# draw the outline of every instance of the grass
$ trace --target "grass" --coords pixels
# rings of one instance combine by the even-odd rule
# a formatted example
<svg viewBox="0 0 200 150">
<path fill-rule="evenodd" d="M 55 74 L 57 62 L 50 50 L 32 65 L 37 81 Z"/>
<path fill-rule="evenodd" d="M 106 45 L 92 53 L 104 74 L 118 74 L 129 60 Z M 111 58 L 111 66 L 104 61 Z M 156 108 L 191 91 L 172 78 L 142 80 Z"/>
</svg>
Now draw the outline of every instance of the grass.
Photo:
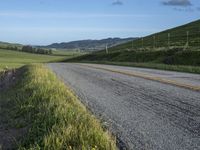
<svg viewBox="0 0 200 150">
<path fill-rule="evenodd" d="M 170 49 L 172 50 L 152 51 L 129 51 L 110 53 L 111 54 L 96 53 L 85 55 L 67 60 L 65 61 L 85 62 L 110 64 L 121 65 L 139 67 L 151 68 L 165 70 L 179 71 L 182 72 L 196 73 L 200 74 L 200 50 L 186 50 L 184 51 L 180 49 Z"/>
<path fill-rule="evenodd" d="M 66 50 L 53 50 L 53 55 L 56 56 L 68 56 L 69 57 L 82 55 L 87 53 L 73 51 L 71 50 L 72 51 Z"/>
<path fill-rule="evenodd" d="M 56 51 L 52 56 L 50 55 L 43 55 L 27 53 L 15 51 L 5 50 L 1 50 L 0 48 L 0 70 L 4 70 L 3 69 L 8 67 L 9 68 L 16 68 L 33 63 L 39 63 L 54 62 L 58 62 L 68 58 L 69 58 L 80 55 L 77 53 L 73 53 L 62 52 Z"/>
<path fill-rule="evenodd" d="M 113 52 L 131 50 L 155 50 L 158 48 L 165 48 L 165 49 L 169 47 L 177 47 L 184 48 L 187 42 L 187 30 L 189 33 L 189 43 L 190 49 L 194 47 L 200 47 L 200 20 L 198 20 L 193 22 L 174 28 L 170 29 L 157 33 L 132 41 L 134 42 L 129 42 L 119 45 L 109 48 L 109 50 L 111 53 Z M 105 53 L 105 49 L 104 51 L 101 51 L 101 53 Z M 170 38 L 169 39 L 168 34 L 170 34 Z M 169 44 L 168 42 L 169 40 Z"/>
<path fill-rule="evenodd" d="M 14 86 L 2 93 L 0 93 L 0 100 L 4 100 L 5 106 L 10 106 L 8 111 L 10 118 L 10 123 L 16 127 L 14 128 L 21 128 L 28 127 L 29 129 L 28 133 L 24 135 L 26 136 L 18 144 L 18 148 L 22 150 L 29 149 L 44 149 L 49 150 L 54 149 L 58 150 L 67 149 L 71 149 L 75 150 L 79 149 L 88 150 L 112 150 L 116 149 L 115 142 L 111 137 L 108 132 L 104 131 L 99 123 L 86 109 L 79 101 L 72 91 L 56 78 L 55 74 L 54 74 L 45 67 L 41 65 L 28 65 L 30 66 L 25 66 L 20 69 L 20 78 Z"/>
</svg>

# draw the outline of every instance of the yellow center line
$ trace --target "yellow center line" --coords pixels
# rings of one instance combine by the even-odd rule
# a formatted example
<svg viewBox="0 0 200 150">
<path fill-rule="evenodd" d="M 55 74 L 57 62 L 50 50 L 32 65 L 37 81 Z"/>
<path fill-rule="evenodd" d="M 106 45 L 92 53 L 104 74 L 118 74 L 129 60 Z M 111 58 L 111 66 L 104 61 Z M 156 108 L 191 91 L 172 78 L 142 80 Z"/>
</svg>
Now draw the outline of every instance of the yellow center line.
<svg viewBox="0 0 200 150">
<path fill-rule="evenodd" d="M 200 91 L 200 86 L 196 86 L 183 83 L 178 82 L 173 80 L 169 80 L 158 77 L 155 77 L 147 75 L 141 73 L 131 72 L 120 71 L 118 70 L 105 68 L 103 67 L 95 66 L 84 64 L 80 64 L 78 65 L 90 67 L 91 68 L 103 70 L 115 73 L 117 73 L 130 76 L 137 77 L 145 79 L 159 82 L 167 84 L 173 85 L 184 88 L 196 91 Z"/>
</svg>

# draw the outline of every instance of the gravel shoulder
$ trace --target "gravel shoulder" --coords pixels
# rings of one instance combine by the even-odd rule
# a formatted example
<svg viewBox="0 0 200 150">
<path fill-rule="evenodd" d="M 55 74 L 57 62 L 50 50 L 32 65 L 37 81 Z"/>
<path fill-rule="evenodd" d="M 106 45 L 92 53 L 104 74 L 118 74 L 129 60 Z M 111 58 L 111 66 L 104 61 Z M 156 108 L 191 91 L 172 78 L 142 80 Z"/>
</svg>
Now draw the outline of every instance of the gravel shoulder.
<svg viewBox="0 0 200 150">
<path fill-rule="evenodd" d="M 200 149 L 200 92 L 190 90 L 167 84 L 144 79 L 111 72 L 99 69 L 92 68 L 88 66 L 84 66 L 79 64 L 70 64 L 59 63 L 55 64 L 48 64 L 48 67 L 52 69 L 63 81 L 73 89 L 83 102 L 96 116 L 105 121 L 105 123 L 114 134 L 126 145 L 128 149 L 138 149 L 157 150 L 174 149 L 179 150 L 196 149 Z M 197 86 L 200 86 L 200 76 L 191 74 L 171 72 L 169 71 L 161 71 L 150 69 L 144 69 L 128 67 L 120 67 L 116 66 L 100 65 L 101 66 L 113 69 L 118 69 L 121 71 L 140 72 L 146 74 L 183 82 Z"/>
</svg>

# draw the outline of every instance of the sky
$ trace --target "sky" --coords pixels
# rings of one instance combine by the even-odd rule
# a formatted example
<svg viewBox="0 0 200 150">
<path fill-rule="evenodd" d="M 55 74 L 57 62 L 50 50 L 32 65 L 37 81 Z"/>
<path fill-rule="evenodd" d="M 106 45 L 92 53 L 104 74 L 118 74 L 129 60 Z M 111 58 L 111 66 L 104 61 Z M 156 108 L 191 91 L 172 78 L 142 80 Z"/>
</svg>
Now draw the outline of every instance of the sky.
<svg viewBox="0 0 200 150">
<path fill-rule="evenodd" d="M 119 37 L 123 38 L 130 37 L 141 37 L 160 31 L 194 21 L 200 19 L 200 0 L 5 0 L 0 2 L 0 41 L 25 44 L 38 45 L 46 45 L 57 42 L 64 42 L 87 39 L 101 39 L 111 37 Z"/>
</svg>

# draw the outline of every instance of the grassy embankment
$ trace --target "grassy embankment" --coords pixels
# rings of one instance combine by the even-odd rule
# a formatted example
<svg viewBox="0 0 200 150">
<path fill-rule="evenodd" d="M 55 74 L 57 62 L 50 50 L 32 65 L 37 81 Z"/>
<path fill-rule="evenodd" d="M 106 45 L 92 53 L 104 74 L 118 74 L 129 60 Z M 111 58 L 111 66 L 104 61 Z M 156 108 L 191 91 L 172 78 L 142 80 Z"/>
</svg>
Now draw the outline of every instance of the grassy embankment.
<svg viewBox="0 0 200 150">
<path fill-rule="evenodd" d="M 77 99 L 69 88 L 68 88 L 60 81 L 56 77 L 53 73 L 43 66 L 39 65 L 32 65 L 30 66 L 25 66 L 20 69 L 20 76 L 15 85 L 0 94 L 0 101 L 4 104 L 1 110 L 5 112 L 9 119 L 7 121 L 12 128 L 28 128 L 28 132 L 25 134 L 24 138 L 19 141 L 18 148 L 23 149 L 44 149 L 48 150 L 53 149 L 59 150 L 64 149 L 81 149 L 86 150 L 91 149 L 96 150 L 115 149 L 115 142 L 107 132 L 103 130 L 99 123 L 85 108 Z"/>
<path fill-rule="evenodd" d="M 193 51 L 171 50 L 167 50 L 165 51 L 152 51 L 144 52 L 140 51 L 120 52 L 109 54 L 93 54 L 85 55 L 67 60 L 68 61 L 81 62 L 94 63 L 107 64 L 116 65 L 129 66 L 138 67 L 151 68 L 165 70 L 178 71 L 183 72 L 196 73 L 200 74 L 200 51 Z"/>
<path fill-rule="evenodd" d="M 150 68 L 169 70 L 186 72 L 195 73 L 200 73 L 200 36 L 199 32 L 200 20 L 178 27 L 161 32 L 130 42 L 113 47 L 108 49 L 109 53 L 106 54 L 105 50 L 98 52 L 82 56 L 68 60 L 66 61 L 85 62 L 111 64 Z M 187 30 L 189 34 L 188 39 L 189 43 L 187 43 Z M 170 32 L 170 38 L 167 36 Z"/>
</svg>

